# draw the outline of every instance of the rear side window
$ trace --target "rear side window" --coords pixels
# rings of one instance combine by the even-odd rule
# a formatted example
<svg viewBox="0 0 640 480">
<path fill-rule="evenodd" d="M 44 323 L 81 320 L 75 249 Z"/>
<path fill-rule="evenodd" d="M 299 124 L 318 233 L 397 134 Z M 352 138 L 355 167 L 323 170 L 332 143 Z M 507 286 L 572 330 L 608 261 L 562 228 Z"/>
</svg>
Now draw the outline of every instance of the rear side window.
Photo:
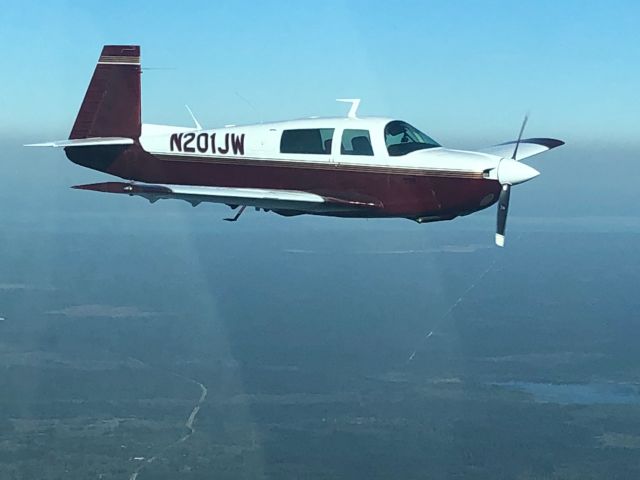
<svg viewBox="0 0 640 480">
<path fill-rule="evenodd" d="M 284 130 L 282 134 L 280 146 L 280 153 L 286 153 L 317 154 L 330 154 L 334 129 L 294 129 L 292 130 Z"/>
<path fill-rule="evenodd" d="M 345 129 L 342 136 L 341 150 L 341 154 L 346 155 L 359 155 L 372 156 L 373 152 L 371 144 L 369 132 L 368 130 L 354 129 Z"/>
</svg>

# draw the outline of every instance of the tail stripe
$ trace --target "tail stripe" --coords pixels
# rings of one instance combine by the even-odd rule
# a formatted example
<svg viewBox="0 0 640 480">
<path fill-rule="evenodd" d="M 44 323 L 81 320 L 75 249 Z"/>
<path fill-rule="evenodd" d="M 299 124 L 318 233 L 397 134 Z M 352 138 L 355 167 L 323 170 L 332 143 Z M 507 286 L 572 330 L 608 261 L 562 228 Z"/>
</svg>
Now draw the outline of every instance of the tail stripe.
<svg viewBox="0 0 640 480">
<path fill-rule="evenodd" d="M 114 63 L 121 64 L 125 64 L 140 65 L 140 57 L 126 56 L 100 56 L 98 63 L 100 64 L 107 63 L 113 64 Z"/>
</svg>

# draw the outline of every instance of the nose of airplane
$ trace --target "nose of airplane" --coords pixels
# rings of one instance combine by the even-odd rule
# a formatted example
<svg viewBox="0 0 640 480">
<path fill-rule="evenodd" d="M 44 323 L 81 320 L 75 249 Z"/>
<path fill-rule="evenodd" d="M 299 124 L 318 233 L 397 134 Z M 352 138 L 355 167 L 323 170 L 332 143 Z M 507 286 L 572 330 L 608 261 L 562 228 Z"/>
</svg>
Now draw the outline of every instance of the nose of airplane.
<svg viewBox="0 0 640 480">
<path fill-rule="evenodd" d="M 497 174 L 497 178 L 500 183 L 514 185 L 523 183 L 536 177 L 540 174 L 537 170 L 523 163 L 510 159 L 502 159 L 499 164 Z"/>
</svg>

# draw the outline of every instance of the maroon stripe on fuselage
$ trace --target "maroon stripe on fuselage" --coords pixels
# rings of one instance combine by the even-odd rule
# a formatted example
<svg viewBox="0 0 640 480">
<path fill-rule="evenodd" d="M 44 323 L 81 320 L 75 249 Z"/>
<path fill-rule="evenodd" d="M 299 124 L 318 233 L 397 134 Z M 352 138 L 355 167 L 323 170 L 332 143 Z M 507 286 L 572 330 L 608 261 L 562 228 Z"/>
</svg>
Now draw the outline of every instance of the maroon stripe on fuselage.
<svg viewBox="0 0 640 480">
<path fill-rule="evenodd" d="M 151 155 L 137 144 L 114 156 L 110 163 L 93 164 L 91 153 L 83 148 L 67 149 L 67 156 L 76 163 L 124 178 L 147 183 L 296 190 L 341 198 L 369 199 L 381 202 L 384 206 L 382 210 L 363 212 L 363 216 L 395 216 L 412 218 L 431 216 L 453 216 L 466 214 L 485 208 L 496 201 L 500 188 L 499 182 L 483 179 L 481 173 L 467 172 L 419 170 L 400 168 L 286 161 L 270 161 L 232 157 L 208 157 L 165 155 Z"/>
<path fill-rule="evenodd" d="M 273 167 L 278 168 L 288 167 L 295 168 L 347 171 L 381 173 L 406 175 L 451 177 L 462 178 L 483 178 L 482 172 L 474 172 L 459 170 L 427 169 L 360 164 L 349 164 L 334 162 L 319 162 L 284 160 L 226 156 L 208 156 L 186 155 L 165 154 L 153 153 L 155 157 L 162 161 L 198 163 L 205 163 L 209 164 L 247 166 L 267 168 Z"/>
</svg>

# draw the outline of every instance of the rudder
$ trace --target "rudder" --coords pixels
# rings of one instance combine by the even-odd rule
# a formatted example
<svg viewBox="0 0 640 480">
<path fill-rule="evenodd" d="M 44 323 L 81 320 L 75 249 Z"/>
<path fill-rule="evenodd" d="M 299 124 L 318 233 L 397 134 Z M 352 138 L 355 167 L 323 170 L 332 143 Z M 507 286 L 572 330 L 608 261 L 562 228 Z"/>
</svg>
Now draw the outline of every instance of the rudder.
<svg viewBox="0 0 640 480">
<path fill-rule="evenodd" d="M 138 139 L 141 131 L 141 88 L 140 47 L 131 45 L 110 45 L 104 46 L 78 114 L 69 137 L 71 139 L 77 139 L 99 137 L 125 137 Z"/>
</svg>

